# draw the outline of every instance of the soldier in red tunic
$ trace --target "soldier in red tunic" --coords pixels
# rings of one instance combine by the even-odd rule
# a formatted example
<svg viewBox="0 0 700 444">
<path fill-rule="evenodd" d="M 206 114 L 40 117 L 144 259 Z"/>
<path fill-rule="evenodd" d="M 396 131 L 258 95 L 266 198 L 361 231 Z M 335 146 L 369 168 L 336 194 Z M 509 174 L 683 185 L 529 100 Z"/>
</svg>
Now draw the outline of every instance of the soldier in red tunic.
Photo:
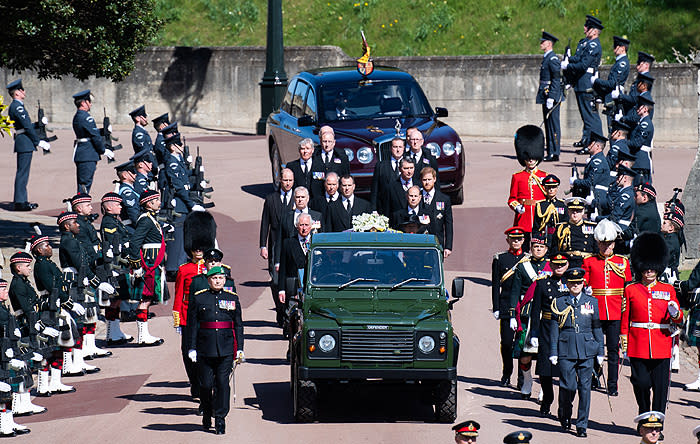
<svg viewBox="0 0 700 444">
<path fill-rule="evenodd" d="M 545 199 L 545 193 L 542 180 L 547 174 L 543 171 L 539 170 L 537 166 L 542 161 L 544 154 L 544 136 L 541 129 L 533 125 L 526 125 L 516 131 L 514 143 L 518 161 L 525 169 L 512 175 L 508 205 L 515 213 L 513 225 L 522 228 L 525 233 L 524 245 L 529 246 L 529 239 L 534 220 L 534 208 L 537 203 Z"/>
<path fill-rule="evenodd" d="M 622 298 L 626 282 L 630 282 L 632 278 L 629 262 L 625 257 L 614 254 L 615 241 L 622 232 L 621 227 L 614 222 L 604 219 L 594 228 L 594 236 L 597 242 L 599 253 L 584 259 L 582 268 L 586 271 L 585 278 L 591 288 L 593 296 L 597 298 L 600 313 L 601 325 L 606 340 L 608 367 L 607 390 L 610 396 L 618 396 L 618 375 L 620 323 L 622 315 Z M 602 367 L 598 366 L 596 361 L 594 368 L 597 376 L 602 373 Z"/>
<path fill-rule="evenodd" d="M 682 314 L 673 286 L 657 281 L 657 277 L 662 273 L 668 261 L 668 250 L 662 237 L 659 233 L 644 232 L 636 238 L 631 251 L 631 263 L 637 282 L 626 287 L 623 298 L 621 330 L 621 342 L 623 350 L 629 355 L 632 373 L 631 379 L 640 414 L 652 410 L 665 413 L 670 382 L 670 361 L 672 349 L 672 332 L 682 320 Z M 653 390 L 653 402 L 649 399 Z"/>
</svg>

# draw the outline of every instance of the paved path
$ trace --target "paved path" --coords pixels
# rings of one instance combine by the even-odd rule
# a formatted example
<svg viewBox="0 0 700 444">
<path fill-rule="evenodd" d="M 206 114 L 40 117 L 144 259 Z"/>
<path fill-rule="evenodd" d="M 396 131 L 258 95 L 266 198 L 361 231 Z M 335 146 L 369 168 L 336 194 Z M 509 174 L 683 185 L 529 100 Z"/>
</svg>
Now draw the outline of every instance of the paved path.
<svg viewBox="0 0 700 444">
<path fill-rule="evenodd" d="M 188 138 L 191 148 L 201 147 L 208 176 L 214 186 L 219 239 L 227 263 L 232 265 L 244 309 L 247 363 L 237 370 L 237 402 L 232 405 L 226 438 L 201 432 L 195 404 L 190 403 L 179 348 L 179 337 L 173 332 L 168 305 L 155 309 L 161 315 L 151 322 L 151 332 L 166 339 L 165 345 L 154 349 L 116 348 L 113 357 L 96 361 L 103 371 L 94 375 L 68 380 L 79 388 L 76 393 L 34 401 L 49 408 L 48 413 L 18 420 L 31 426 L 32 434 L 15 439 L 19 442 L 85 442 L 99 440 L 112 442 L 193 443 L 214 440 L 259 443 L 283 440 L 292 443 L 374 443 L 390 441 L 430 443 L 453 441 L 450 426 L 428 422 L 432 414 L 409 390 L 386 387 L 365 387 L 358 390 L 335 390 L 322 400 L 321 421 L 312 425 L 292 423 L 288 367 L 282 359 L 286 348 L 274 321 L 264 262 L 257 254 L 258 225 L 263 197 L 271 188 L 263 138 L 194 134 Z M 505 206 L 511 173 L 517 169 L 511 142 L 465 142 L 468 157 L 466 203 L 455 209 L 457 223 L 455 252 L 446 263 L 448 281 L 457 276 L 467 277 L 466 297 L 454 309 L 455 327 L 462 341 L 459 369 L 459 419 L 474 418 L 482 424 L 482 442 L 499 442 L 506 433 L 523 427 L 533 432 L 538 443 L 583 442 L 559 432 L 556 420 L 539 418 L 536 402 L 520 400 L 518 392 L 495 385 L 500 373 L 497 326 L 490 314 L 489 266 L 493 253 L 504 249 L 503 229 L 512 223 L 512 214 Z M 41 222 L 47 232 L 55 235 L 55 217 L 61 210 L 60 200 L 74 194 L 74 167 L 70 160 L 72 134 L 60 130 L 51 156 L 36 156 L 32 167 L 30 199 L 41 204 L 39 213 L 13 213 L 0 209 L 0 246 L 6 258 L 22 244 L 31 222 Z M 593 394 L 589 440 L 635 442 L 632 418 L 637 412 L 629 382 L 630 368 L 623 368 L 619 397 L 612 400 L 614 415 L 610 413 L 604 393 Z M 700 394 L 684 392 L 679 387 L 695 378 L 696 364 L 690 356 L 685 356 L 680 374 L 674 374 L 666 442 L 690 442 L 690 430 L 700 422 Z M 668 199 L 674 186 L 683 186 L 696 152 L 691 147 L 656 147 L 654 160 L 657 170 L 655 186 L 662 200 Z M 0 164 L 0 208 L 7 208 L 12 195 L 13 161 Z M 93 194 L 97 198 L 112 187 L 113 171 L 104 161 L 98 168 Z M 562 154 L 562 162 L 544 165 L 545 171 L 557 173 L 566 183 L 574 155 L 569 152 Z M 0 149 L 10 158 L 11 140 L 0 138 Z M 132 150 L 129 146 L 116 155 L 125 160 Z M 135 335 L 135 324 L 124 324 L 124 330 Z M 128 132 L 118 131 L 122 141 L 129 140 Z"/>
</svg>

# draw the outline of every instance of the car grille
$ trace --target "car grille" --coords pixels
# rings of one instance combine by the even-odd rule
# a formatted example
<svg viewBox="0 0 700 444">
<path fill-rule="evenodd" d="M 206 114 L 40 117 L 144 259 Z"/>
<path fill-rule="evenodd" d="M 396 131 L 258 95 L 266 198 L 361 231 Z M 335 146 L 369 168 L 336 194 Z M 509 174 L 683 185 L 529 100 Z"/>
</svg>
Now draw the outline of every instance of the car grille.
<svg viewBox="0 0 700 444">
<path fill-rule="evenodd" d="M 382 160 L 390 158 L 391 154 L 391 140 L 389 140 L 379 144 L 379 150 L 378 148 L 379 156 L 379 160 Z"/>
<path fill-rule="evenodd" d="M 398 331 L 348 330 L 341 330 L 341 361 L 364 363 L 395 363 L 412 362 L 414 354 L 414 336 L 413 331 Z"/>
</svg>

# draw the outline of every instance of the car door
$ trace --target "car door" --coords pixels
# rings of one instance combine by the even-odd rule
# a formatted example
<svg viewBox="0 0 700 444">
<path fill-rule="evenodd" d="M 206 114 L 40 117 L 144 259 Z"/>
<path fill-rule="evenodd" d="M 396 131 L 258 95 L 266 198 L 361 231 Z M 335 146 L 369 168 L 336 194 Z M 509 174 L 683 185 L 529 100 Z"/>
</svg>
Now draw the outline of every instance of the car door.
<svg viewBox="0 0 700 444">
<path fill-rule="evenodd" d="M 293 78 L 289 85 L 277 116 L 276 125 L 271 125 L 271 133 L 278 147 L 281 159 L 281 164 L 284 165 L 288 162 L 298 157 L 298 151 L 296 148 L 291 128 L 296 125 L 296 120 L 291 116 L 294 93 L 298 82 L 297 78 Z"/>
</svg>

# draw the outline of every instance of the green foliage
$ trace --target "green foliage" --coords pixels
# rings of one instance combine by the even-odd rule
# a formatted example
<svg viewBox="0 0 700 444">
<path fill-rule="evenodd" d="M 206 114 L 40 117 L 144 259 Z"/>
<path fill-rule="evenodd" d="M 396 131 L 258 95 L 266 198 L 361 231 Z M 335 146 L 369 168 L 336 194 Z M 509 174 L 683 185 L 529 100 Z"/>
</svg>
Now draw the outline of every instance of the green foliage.
<svg viewBox="0 0 700 444">
<path fill-rule="evenodd" d="M 538 8 L 547 8 L 548 10 L 552 10 L 556 11 L 560 18 L 566 16 L 567 10 L 564 4 L 563 0 L 538 0 Z"/>
<path fill-rule="evenodd" d="M 11 131 L 14 127 L 13 122 L 8 116 L 1 114 L 10 106 L 4 104 L 4 97 L 0 95 L 0 136 L 4 137 L 6 132 L 10 136 L 12 135 Z"/>
<path fill-rule="evenodd" d="M 216 23 L 221 29 L 221 31 L 239 33 L 245 29 L 251 30 L 258 23 L 260 15 L 260 10 L 253 0 L 204 0 L 203 3 L 207 9 L 210 20 Z"/>
<path fill-rule="evenodd" d="M 72 75 L 81 80 L 92 76 L 109 78 L 114 81 L 122 80 L 133 70 L 135 54 L 153 41 L 163 23 L 155 14 L 156 0 L 26 0 L 14 3 L 6 2 L 0 6 L 0 40 L 4 43 L 0 48 L 0 65 L 17 71 L 35 70 L 40 78 L 57 77 Z"/>
</svg>

